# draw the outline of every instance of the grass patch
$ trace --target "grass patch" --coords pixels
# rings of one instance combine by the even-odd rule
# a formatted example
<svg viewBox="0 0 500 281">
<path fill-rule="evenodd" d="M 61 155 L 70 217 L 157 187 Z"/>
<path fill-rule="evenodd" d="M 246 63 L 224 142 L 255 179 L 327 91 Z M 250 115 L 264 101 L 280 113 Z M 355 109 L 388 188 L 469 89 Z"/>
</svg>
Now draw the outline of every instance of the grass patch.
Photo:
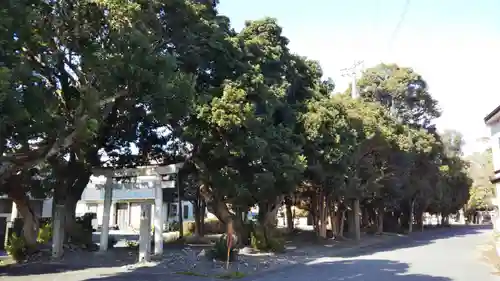
<svg viewBox="0 0 500 281">
<path fill-rule="evenodd" d="M 236 271 L 237 272 L 232 272 L 216 275 L 216 278 L 223 279 L 240 279 L 246 276 L 244 273 Z"/>
<path fill-rule="evenodd" d="M 227 280 L 232 279 L 240 279 L 246 276 L 244 273 L 236 271 L 237 272 L 230 272 L 211 276 L 207 274 L 203 274 L 195 272 L 189 271 L 179 271 L 181 272 L 176 272 L 176 274 L 181 275 L 189 276 L 206 277 L 214 277 L 218 279 L 223 279 Z"/>
<path fill-rule="evenodd" d="M 192 276 L 205 277 L 209 277 L 209 275 L 205 274 L 198 273 L 190 271 L 179 271 L 181 272 L 177 272 L 175 273 L 179 275 Z"/>
</svg>

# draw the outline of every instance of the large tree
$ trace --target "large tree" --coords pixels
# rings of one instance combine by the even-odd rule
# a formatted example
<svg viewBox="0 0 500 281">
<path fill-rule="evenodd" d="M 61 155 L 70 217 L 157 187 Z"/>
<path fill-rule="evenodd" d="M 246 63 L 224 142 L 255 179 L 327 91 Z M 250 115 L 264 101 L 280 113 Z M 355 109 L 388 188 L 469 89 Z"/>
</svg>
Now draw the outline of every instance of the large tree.
<svg viewBox="0 0 500 281">
<path fill-rule="evenodd" d="M 380 64 L 364 71 L 357 84 L 362 98 L 371 101 L 375 101 L 379 102 L 395 113 L 403 122 L 417 126 L 427 127 L 431 125 L 433 120 L 441 115 L 437 100 L 430 94 L 427 83 L 422 76 L 409 67 L 401 67 L 395 64 Z"/>
<path fill-rule="evenodd" d="M 12 1 L 1 8 L 6 17 L 7 31 L 2 34 L 2 44 L 5 44 L 3 85 L 1 114 L 5 120 L 2 124 L 2 157 L 0 178 L 3 189 L 18 205 L 26 223 L 32 221 L 36 224 L 36 220 L 26 200 L 26 191 L 15 181 L 16 175 L 47 161 L 52 165 L 60 183 L 54 189 L 55 200 L 64 203 L 70 188 L 79 182 L 80 195 L 88 180 L 91 167 L 99 162 L 98 150 L 104 146 L 109 137 L 121 137 L 113 134 L 120 117 L 132 123 L 123 123 L 118 132 L 142 134 L 141 129 L 147 132 L 178 118 L 189 100 L 191 79 L 177 70 L 176 57 L 165 51 L 161 25 L 154 11 L 157 2 L 123 4 L 119 1 L 67 1 L 63 2 L 31 1 Z M 25 236 L 30 244 L 34 243 L 34 236 L 25 231 Z M 135 141 L 137 137 L 129 137 L 129 141 Z M 37 229 L 31 226 L 24 229 Z"/>
</svg>

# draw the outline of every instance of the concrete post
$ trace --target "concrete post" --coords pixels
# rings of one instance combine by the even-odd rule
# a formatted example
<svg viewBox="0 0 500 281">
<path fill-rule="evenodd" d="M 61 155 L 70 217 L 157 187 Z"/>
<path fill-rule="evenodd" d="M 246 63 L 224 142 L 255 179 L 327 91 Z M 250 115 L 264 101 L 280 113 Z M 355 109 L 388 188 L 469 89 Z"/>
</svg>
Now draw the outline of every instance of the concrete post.
<svg viewBox="0 0 500 281">
<path fill-rule="evenodd" d="M 150 223 L 151 213 L 151 205 L 147 203 L 143 203 L 141 206 L 140 230 L 139 245 L 139 262 L 146 262 L 150 261 L 150 255 L 151 241 L 150 237 L 151 227 Z"/>
<path fill-rule="evenodd" d="M 12 203 L 11 212 L 10 217 L 7 217 L 6 220 L 6 225 L 4 241 L 4 246 L 5 248 L 8 244 L 10 236 L 8 235 L 12 234 L 9 232 L 9 230 L 13 226 L 15 220 L 18 216 L 18 211 L 17 206 L 13 201 Z"/>
<path fill-rule="evenodd" d="M 163 192 L 160 183 L 155 183 L 155 198 L 154 209 L 155 207 L 154 216 L 154 239 L 155 243 L 154 254 L 157 255 L 163 255 L 163 227 L 164 221 L 163 196 Z"/>
<path fill-rule="evenodd" d="M 52 257 L 57 258 L 62 257 L 64 249 L 63 250 L 64 234 L 64 221 L 63 223 L 64 217 L 64 205 L 58 205 L 54 204 L 53 220 L 53 224 L 52 229 L 53 229 L 52 250 Z"/>
<path fill-rule="evenodd" d="M 112 177 L 108 177 L 105 184 L 104 189 L 104 206 L 103 211 L 102 226 L 100 240 L 100 251 L 107 251 L 108 247 L 109 229 L 110 218 L 112 199 L 112 189 L 113 179 Z"/>
</svg>

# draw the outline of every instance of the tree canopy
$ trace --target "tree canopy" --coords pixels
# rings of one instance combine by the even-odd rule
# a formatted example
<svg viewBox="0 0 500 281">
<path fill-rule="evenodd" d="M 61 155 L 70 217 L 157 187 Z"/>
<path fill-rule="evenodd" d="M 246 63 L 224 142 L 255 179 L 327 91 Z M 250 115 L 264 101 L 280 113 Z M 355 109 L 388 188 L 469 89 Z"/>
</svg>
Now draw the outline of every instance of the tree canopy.
<svg viewBox="0 0 500 281">
<path fill-rule="evenodd" d="M 441 112 L 423 77 L 410 68 L 383 64 L 365 70 L 358 82 L 362 99 L 355 100 L 347 93 L 333 95 L 334 83 L 325 77 L 319 63 L 292 52 L 276 19 L 266 18 L 247 22 L 240 32 L 232 29 L 228 18 L 218 13 L 216 2 L 189 0 L 161 0 L 126 2 L 113 0 L 47 1 L 23 1 L 6 1 L 0 8 L 0 39 L 0 190 L 27 207 L 22 216 L 30 219 L 26 195 L 41 190 L 67 206 L 68 216 L 74 218 L 74 208 L 88 182 L 92 169 L 107 166 L 117 167 L 184 162 L 190 185 L 218 218 L 225 223 L 233 222 L 241 234 L 244 222 L 241 215 L 255 205 L 259 205 L 259 222 L 266 227 L 272 227 L 277 210 L 287 198 L 293 197 L 316 217 L 315 224 L 326 225 L 326 216 L 338 217 L 351 207 L 351 200 L 361 200 L 365 227 L 371 224 L 385 225 L 381 219 L 389 213 L 394 222 L 406 217 L 406 226 L 421 222 L 423 212 L 428 211 L 446 215 L 457 211 L 468 201 L 470 182 L 462 156 L 460 136 L 438 135 L 432 125 Z M 33 184 L 35 173 L 40 184 Z"/>
</svg>

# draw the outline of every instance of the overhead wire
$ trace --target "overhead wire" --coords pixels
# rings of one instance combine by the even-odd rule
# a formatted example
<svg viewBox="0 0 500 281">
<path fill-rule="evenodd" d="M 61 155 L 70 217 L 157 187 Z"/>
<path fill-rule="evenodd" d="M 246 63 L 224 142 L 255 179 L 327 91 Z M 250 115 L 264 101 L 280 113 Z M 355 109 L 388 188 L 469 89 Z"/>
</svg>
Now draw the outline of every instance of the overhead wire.
<svg viewBox="0 0 500 281">
<path fill-rule="evenodd" d="M 390 52 L 395 41 L 404 22 L 410 6 L 411 0 L 405 0 L 405 3 L 403 9 L 401 13 L 398 21 L 389 39 L 387 46 L 387 50 L 388 54 Z"/>
</svg>

